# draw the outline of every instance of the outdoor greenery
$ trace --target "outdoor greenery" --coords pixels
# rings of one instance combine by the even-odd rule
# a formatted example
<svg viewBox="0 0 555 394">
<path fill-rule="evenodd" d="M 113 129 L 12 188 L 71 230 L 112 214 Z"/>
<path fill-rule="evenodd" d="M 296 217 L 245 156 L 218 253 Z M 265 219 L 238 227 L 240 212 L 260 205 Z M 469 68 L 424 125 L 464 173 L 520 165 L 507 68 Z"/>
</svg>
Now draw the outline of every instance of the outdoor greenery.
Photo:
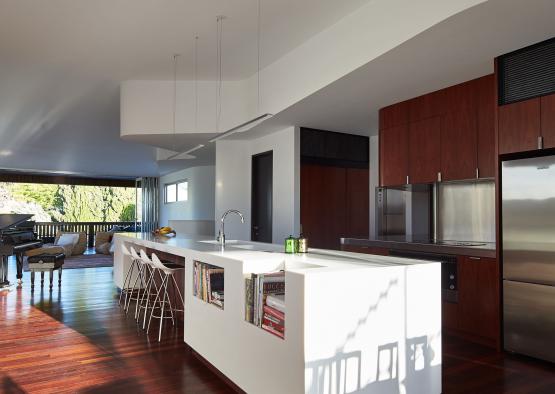
<svg viewBox="0 0 555 394">
<path fill-rule="evenodd" d="M 65 185 L 6 183 L 0 183 L 0 195 L 2 199 L 0 206 L 1 213 L 32 213 L 36 216 L 35 220 L 42 221 L 47 217 L 56 222 L 105 221 L 133 221 L 135 213 L 135 188 Z"/>
</svg>

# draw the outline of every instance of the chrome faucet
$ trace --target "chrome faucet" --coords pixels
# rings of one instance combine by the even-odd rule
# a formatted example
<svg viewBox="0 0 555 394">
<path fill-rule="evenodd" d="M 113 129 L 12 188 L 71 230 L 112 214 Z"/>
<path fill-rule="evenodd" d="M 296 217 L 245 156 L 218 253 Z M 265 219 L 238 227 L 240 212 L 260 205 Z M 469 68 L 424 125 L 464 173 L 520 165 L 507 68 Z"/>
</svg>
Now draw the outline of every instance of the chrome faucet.
<svg viewBox="0 0 555 394">
<path fill-rule="evenodd" d="M 230 213 L 234 213 L 240 216 L 241 222 L 242 223 L 244 223 L 244 218 L 242 214 L 239 210 L 234 209 L 230 209 L 223 214 L 221 218 L 221 221 L 219 233 L 217 237 L 217 241 L 221 244 L 222 250 L 225 246 L 225 220 L 228 214 Z"/>
</svg>

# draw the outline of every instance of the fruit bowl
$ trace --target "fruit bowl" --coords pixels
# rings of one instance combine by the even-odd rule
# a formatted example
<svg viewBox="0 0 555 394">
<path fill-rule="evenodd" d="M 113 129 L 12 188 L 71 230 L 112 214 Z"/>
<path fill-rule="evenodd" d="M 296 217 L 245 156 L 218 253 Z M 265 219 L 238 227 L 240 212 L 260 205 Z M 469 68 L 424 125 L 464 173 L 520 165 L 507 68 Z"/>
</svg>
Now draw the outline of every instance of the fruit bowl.
<svg viewBox="0 0 555 394">
<path fill-rule="evenodd" d="M 176 231 L 169 227 L 164 227 L 153 230 L 152 233 L 156 236 L 176 237 Z"/>
</svg>

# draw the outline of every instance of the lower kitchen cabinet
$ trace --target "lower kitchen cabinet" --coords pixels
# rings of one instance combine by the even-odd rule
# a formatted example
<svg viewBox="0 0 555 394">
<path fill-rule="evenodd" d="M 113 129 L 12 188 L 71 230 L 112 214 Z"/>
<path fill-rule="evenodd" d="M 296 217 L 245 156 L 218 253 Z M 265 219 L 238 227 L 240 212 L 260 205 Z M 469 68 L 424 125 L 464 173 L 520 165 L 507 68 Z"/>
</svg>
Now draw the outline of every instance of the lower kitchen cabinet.
<svg viewBox="0 0 555 394">
<path fill-rule="evenodd" d="M 472 341 L 496 348 L 500 348 L 500 312 L 499 265 L 495 259 L 461 256 L 458 260 L 458 303 L 443 303 L 443 326 L 447 331 L 464 337 Z"/>
</svg>

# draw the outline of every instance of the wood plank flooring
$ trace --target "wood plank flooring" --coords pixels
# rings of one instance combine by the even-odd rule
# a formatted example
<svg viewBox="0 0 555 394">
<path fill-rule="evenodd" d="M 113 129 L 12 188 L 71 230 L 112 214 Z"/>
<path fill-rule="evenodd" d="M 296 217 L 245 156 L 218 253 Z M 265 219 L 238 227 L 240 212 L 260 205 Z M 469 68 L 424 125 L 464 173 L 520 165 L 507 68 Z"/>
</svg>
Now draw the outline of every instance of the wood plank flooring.
<svg viewBox="0 0 555 394">
<path fill-rule="evenodd" d="M 24 273 L 24 285 L 9 292 L 0 292 L 0 393 L 207 393 L 227 393 L 232 391 L 223 381 L 193 355 L 183 342 L 181 330 L 170 328 L 164 331 L 162 344 L 157 342 L 155 328 L 148 337 L 135 323 L 131 316 L 126 317 L 118 306 L 116 293 L 113 286 L 111 267 L 64 270 L 62 288 L 58 289 L 56 282 L 52 293 L 45 286 L 41 292 L 39 276 L 33 295 L 30 290 L 29 272 Z M 444 338 L 444 358 L 443 379 L 444 393 L 555 393 L 555 371 L 553 365 L 494 351 L 453 338 Z M 15 281 L 15 267 L 12 261 L 10 268 L 10 280 Z"/>
</svg>

